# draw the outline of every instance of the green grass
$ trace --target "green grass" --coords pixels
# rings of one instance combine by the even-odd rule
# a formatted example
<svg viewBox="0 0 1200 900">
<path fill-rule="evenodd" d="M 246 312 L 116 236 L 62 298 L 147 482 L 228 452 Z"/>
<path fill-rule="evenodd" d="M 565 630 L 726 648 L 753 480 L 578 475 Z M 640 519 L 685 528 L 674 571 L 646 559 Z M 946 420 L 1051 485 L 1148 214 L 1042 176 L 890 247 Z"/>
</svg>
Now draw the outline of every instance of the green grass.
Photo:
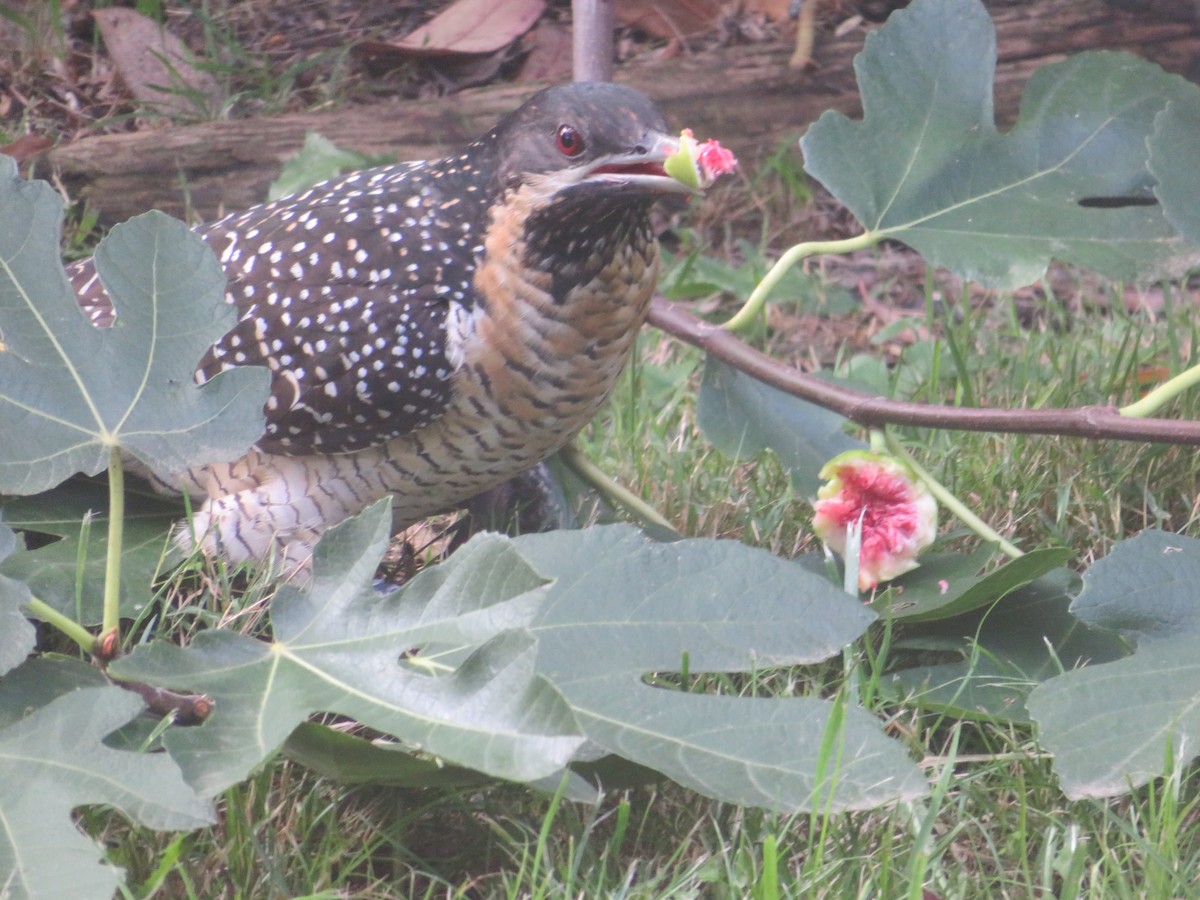
<svg viewBox="0 0 1200 900">
<path fill-rule="evenodd" d="M 103 832 L 113 859 L 129 866 L 134 884 L 145 884 L 165 857 L 158 896 L 286 898 L 313 895 L 368 897 L 814 897 L 918 897 L 924 888 L 941 897 L 1165 897 L 1193 895 L 1196 887 L 1195 800 L 1180 776 L 1123 800 L 1065 803 L 1049 778 L 1045 761 L 1018 752 L 988 760 L 984 754 L 939 757 L 929 768 L 936 785 L 932 801 L 913 807 L 827 816 L 788 817 L 713 804 L 672 786 L 613 795 L 597 808 L 555 802 L 516 788 L 500 788 L 470 796 L 433 795 L 384 789 L 342 789 L 281 762 L 224 796 L 222 825 L 182 838 L 123 831 L 120 825 Z"/>
</svg>

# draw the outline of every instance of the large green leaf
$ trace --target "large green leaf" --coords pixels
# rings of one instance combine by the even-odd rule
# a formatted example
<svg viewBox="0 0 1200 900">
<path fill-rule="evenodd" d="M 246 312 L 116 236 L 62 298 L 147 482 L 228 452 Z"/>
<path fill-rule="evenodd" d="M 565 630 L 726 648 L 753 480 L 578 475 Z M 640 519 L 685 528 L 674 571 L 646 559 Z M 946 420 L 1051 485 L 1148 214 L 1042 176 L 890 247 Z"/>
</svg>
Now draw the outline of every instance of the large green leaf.
<svg viewBox="0 0 1200 900">
<path fill-rule="evenodd" d="M 1199 258 L 1153 202 L 1154 180 L 1147 168 L 1147 143 L 1157 113 L 1172 102 L 1192 104 L 1200 88 L 1134 57 L 1110 52 L 1084 53 L 1040 69 L 1027 84 L 1017 124 L 1005 135 L 995 128 L 992 85 L 996 59 L 994 28 L 980 0 L 917 0 L 871 35 L 854 63 L 865 109 L 861 122 L 827 111 L 801 140 L 807 167 L 878 238 L 894 238 L 913 246 L 932 262 L 990 287 L 1016 287 L 1038 280 L 1052 256 L 1116 278 L 1154 279 L 1184 272 Z"/>
<path fill-rule="evenodd" d="M 1149 141 L 1149 167 L 1157 182 L 1155 192 L 1168 219 L 1179 231 L 1194 244 L 1200 245 L 1200 181 L 1197 177 L 1200 165 L 1200 93 L 1193 92 L 1184 97 L 1173 99 L 1156 118 L 1154 132 Z"/>
<path fill-rule="evenodd" d="M 103 738 L 136 716 L 143 705 L 140 697 L 113 686 L 83 688 L 59 696 L 20 719 L 0 726 L 0 894 L 8 900 L 55 897 L 108 900 L 122 883 L 121 872 L 104 861 L 103 848 L 82 834 L 72 825 L 71 810 L 83 804 L 102 804 L 116 808 L 143 825 L 161 830 L 194 829 L 213 822 L 212 809 L 185 784 L 174 761 L 165 755 L 137 753 L 109 748 L 102 743 Z"/>
<path fill-rule="evenodd" d="M 104 687 L 112 684 L 99 669 L 80 659 L 51 654 L 29 656 L 22 664 L 5 675 L 0 684 L 0 728 L 21 720 L 33 710 L 42 708 L 60 696 L 88 687 Z M 127 724 L 110 733 L 103 741 L 110 748 L 142 752 L 150 746 L 150 739 L 159 723 L 153 716 L 145 715 L 134 718 Z"/>
<path fill-rule="evenodd" d="M 475 770 L 445 764 L 434 758 L 414 755 L 410 747 L 395 741 L 370 740 L 314 722 L 306 722 L 296 727 L 283 745 L 283 752 L 290 758 L 325 776 L 346 784 L 370 784 L 409 787 L 457 787 L 487 785 L 496 780 Z"/>
<path fill-rule="evenodd" d="M 840 415 L 783 392 L 709 356 L 706 361 L 697 407 L 697 423 L 714 446 L 728 455 L 740 459 L 754 456 L 766 448 L 772 449 L 789 472 L 793 484 L 800 496 L 814 496 L 820 484 L 818 473 L 827 461 L 845 450 L 867 447 L 864 443 L 850 437 L 844 430 L 847 420 Z"/>
<path fill-rule="evenodd" d="M 43 707 L 59 697 L 85 687 L 102 687 L 110 684 L 100 670 L 80 660 L 54 655 L 43 654 L 28 658 L 20 665 L 6 674 L 0 684 L 0 729 L 20 721 L 32 711 Z"/>
<path fill-rule="evenodd" d="M 1072 605 L 1071 612 L 1090 624 L 1120 633 L 1137 644 L 1197 635 L 1200 631 L 1200 606 L 1196 604 L 1195 586 L 1200 583 L 1200 541 L 1181 535 L 1147 529 L 1134 538 L 1118 543 L 1108 556 L 1096 562 L 1083 576 L 1083 590 Z"/>
<path fill-rule="evenodd" d="M 995 603 L 1012 591 L 1061 566 L 1074 555 L 1068 548 L 1043 548 L 1031 551 L 983 574 L 979 574 L 995 556 L 995 547 L 984 544 L 970 554 L 939 553 L 921 556 L 921 567 L 891 582 L 894 591 L 881 593 L 873 605 L 881 615 L 889 614 L 898 621 L 906 623 L 928 622 L 956 617 Z"/>
<path fill-rule="evenodd" d="M 95 328 L 81 310 L 58 258 L 63 204 L 47 183 L 19 180 L 13 160 L 0 155 L 0 320 L 3 330 L 0 358 L 0 491 L 27 494 L 51 488 L 76 472 L 95 474 L 107 468 L 111 450 L 118 447 L 157 472 L 175 472 L 193 465 L 237 457 L 261 435 L 269 374 L 265 369 L 235 369 L 197 387 L 192 375 L 205 350 L 232 326 L 236 314 L 224 300 L 224 273 L 209 248 L 181 223 L 153 211 L 114 228 L 95 253 L 96 266 L 119 315 L 113 328 Z"/>
<path fill-rule="evenodd" d="M 236 781 L 275 750 L 312 712 L 338 713 L 448 762 L 493 776 L 552 787 L 569 762 L 611 752 L 721 799 L 789 810 L 809 808 L 827 796 L 835 807 L 864 807 L 923 793 L 925 781 L 900 744 L 885 738 L 877 720 L 855 708 L 842 715 L 834 703 L 810 698 L 772 700 L 666 691 L 643 683 L 656 670 L 741 671 L 826 659 L 860 635 L 875 615 L 808 569 L 734 542 L 699 540 L 657 545 L 628 525 L 510 539 L 484 534 L 386 598 L 373 591 L 370 578 L 386 544 L 389 520 L 385 503 L 362 515 L 330 530 L 316 550 L 311 586 L 302 591 L 285 587 L 272 607 L 270 643 L 221 632 L 203 633 L 188 649 L 154 643 L 111 665 L 116 676 L 208 693 L 216 710 L 203 727 L 171 730 L 164 743 L 197 789 L 212 793 Z M 355 771 L 370 778 L 391 769 L 400 781 L 422 774 L 357 746 Z M 292 748 L 329 769 L 329 735 L 307 730 Z"/>
<path fill-rule="evenodd" d="M 368 784 L 415 788 L 455 788 L 484 786 L 497 783 L 497 779 L 473 769 L 448 764 L 433 757 L 414 755 L 411 747 L 397 741 L 348 734 L 336 728 L 312 722 L 306 722 L 297 727 L 283 745 L 282 752 L 289 758 L 344 784 Z M 626 783 L 641 784 L 661 776 L 611 757 L 589 765 L 573 763 L 571 770 L 556 772 L 528 783 L 552 793 L 562 788 L 564 774 L 566 779 L 564 796 L 581 802 L 596 802 L 599 783 L 607 790 L 619 788 Z M 586 768 L 587 777 L 577 774 L 576 768 Z"/>
<path fill-rule="evenodd" d="M 1200 581 L 1200 540 L 1151 530 L 1115 545 L 1111 553 L 1091 566 L 1083 576 L 1083 589 L 1070 611 L 1088 624 L 1123 634 L 1137 644 L 1134 654 L 1121 660 L 1067 672 L 1035 688 L 1027 703 L 1038 728 L 1039 740 L 1054 754 L 1055 768 L 1064 791 L 1071 796 L 1112 796 L 1163 774 L 1167 756 L 1183 764 L 1196 756 L 1200 745 L 1200 659 L 1196 652 L 1196 639 L 1200 631 L 1200 606 L 1196 601 L 1196 586 Z"/>
<path fill-rule="evenodd" d="M 827 659 L 859 636 L 875 616 L 869 610 L 810 570 L 732 541 L 690 540 L 657 545 L 629 526 L 608 526 L 581 531 L 522 536 L 515 543 L 537 570 L 556 579 L 531 628 L 538 639 L 537 669 L 565 695 L 586 737 L 610 751 L 720 800 L 782 810 L 811 809 L 828 799 L 834 808 L 861 808 L 924 793 L 924 778 L 899 744 L 884 737 L 878 720 L 853 707 L 841 722 L 832 703 L 814 698 L 770 699 L 667 691 L 644 683 L 650 672 L 745 672 Z M 822 768 L 822 741 L 827 738 L 837 750 L 835 769 Z"/>
<path fill-rule="evenodd" d="M 0 573 L 26 583 L 37 597 L 84 625 L 98 625 L 102 620 L 103 593 L 108 537 L 108 489 L 102 481 L 77 477 L 46 493 L 8 500 L 0 509 L 0 519 L 13 528 L 35 533 L 39 541 L 49 536 L 50 542 L 0 560 Z M 148 492 L 127 487 L 121 560 L 120 616 L 137 617 L 147 600 L 149 587 L 169 553 L 168 532 L 183 513 L 182 503 Z"/>
<path fill-rule="evenodd" d="M 141 648 L 109 667 L 116 676 L 205 693 L 215 699 L 215 712 L 202 727 L 171 730 L 164 742 L 193 786 L 209 794 L 235 783 L 276 750 L 310 713 L 339 713 L 442 758 L 502 778 L 531 781 L 562 769 L 582 742 L 570 712 L 552 688 L 532 670 L 537 646 L 524 629 L 545 592 L 544 581 L 499 535 L 481 535 L 459 550 L 447 563 L 426 570 L 401 590 L 383 598 L 372 587 L 373 574 L 387 544 L 390 528 L 389 503 L 382 501 L 360 516 L 330 529 L 315 551 L 312 585 L 302 591 L 285 585 L 272 603 L 270 642 L 219 631 L 202 633 L 188 649 L 160 643 Z"/>
<path fill-rule="evenodd" d="M 0 574 L 0 676 L 20 664 L 34 648 L 36 636 L 33 626 L 23 614 L 21 607 L 30 597 L 29 587 L 20 581 Z M 16 546 L 16 537 L 9 528 L 0 524 L 0 564 L 10 558 Z"/>
<path fill-rule="evenodd" d="M 882 687 L 899 702 L 961 718 L 1024 722 L 1030 720 L 1024 701 L 1036 685 L 1059 674 L 1063 669 L 1118 659 L 1128 654 L 1127 645 L 1113 633 L 1089 627 L 1067 611 L 1073 592 L 1078 591 L 1076 575 L 1066 568 L 1053 571 L 1007 593 L 1003 600 L 995 605 L 947 620 L 924 624 L 919 631 L 907 629 L 891 643 L 893 651 L 919 651 L 922 656 L 931 651 L 954 654 L 955 661 L 919 664 L 893 671 Z"/>
</svg>

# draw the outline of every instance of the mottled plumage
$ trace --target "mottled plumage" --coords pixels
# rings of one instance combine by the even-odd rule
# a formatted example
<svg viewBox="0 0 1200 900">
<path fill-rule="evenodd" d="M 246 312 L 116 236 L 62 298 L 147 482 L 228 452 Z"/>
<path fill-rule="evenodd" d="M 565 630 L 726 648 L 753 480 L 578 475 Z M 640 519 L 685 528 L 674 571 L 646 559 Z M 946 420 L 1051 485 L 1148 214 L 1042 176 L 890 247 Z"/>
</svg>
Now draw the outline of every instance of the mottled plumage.
<svg viewBox="0 0 1200 900">
<path fill-rule="evenodd" d="M 203 500 L 192 525 L 204 548 L 235 560 L 280 557 L 288 567 L 302 568 L 322 530 L 390 494 L 398 526 L 452 507 L 522 471 L 561 447 L 592 418 L 611 391 L 645 315 L 659 264 L 648 212 L 657 197 L 689 190 L 664 174 L 660 162 L 677 147 L 655 105 L 633 90 L 611 85 L 582 84 L 545 90 L 460 153 L 443 159 L 368 169 L 199 228 L 229 274 L 227 299 L 239 309 L 239 324 L 209 351 L 196 375 L 200 382 L 233 365 L 267 365 L 273 374 L 265 435 L 244 458 L 180 473 L 154 473 L 159 482 Z M 68 270 L 81 302 L 97 325 L 111 322 L 112 308 L 89 259 Z"/>
</svg>

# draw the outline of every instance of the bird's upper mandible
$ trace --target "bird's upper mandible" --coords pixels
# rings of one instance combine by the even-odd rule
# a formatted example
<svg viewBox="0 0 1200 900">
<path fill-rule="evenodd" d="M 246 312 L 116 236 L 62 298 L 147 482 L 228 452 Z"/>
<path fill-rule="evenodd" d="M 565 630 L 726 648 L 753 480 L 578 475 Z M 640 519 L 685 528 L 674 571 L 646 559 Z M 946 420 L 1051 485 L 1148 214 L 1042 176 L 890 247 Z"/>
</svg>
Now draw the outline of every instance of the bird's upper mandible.
<svg viewBox="0 0 1200 900">
<path fill-rule="evenodd" d="M 376 445 L 434 423 L 452 404 L 460 371 L 482 347 L 481 333 L 498 334 L 509 324 L 552 313 L 576 296 L 587 301 L 588 315 L 604 318 L 596 299 L 607 290 L 619 306 L 629 285 L 653 280 L 657 257 L 647 215 L 656 198 L 693 191 L 664 172 L 663 161 L 680 146 L 656 105 L 635 90 L 615 85 L 582 83 L 542 91 L 463 151 L 439 160 L 377 167 L 328 182 L 301 194 L 268 203 L 199 228 L 229 275 L 228 298 L 239 310 L 239 324 L 209 351 L 197 371 L 202 381 L 231 366 L 266 365 L 274 373 L 262 449 L 279 454 L 344 453 Z M 83 305 L 98 325 L 113 320 L 112 308 L 88 260 L 69 270 Z"/>
</svg>

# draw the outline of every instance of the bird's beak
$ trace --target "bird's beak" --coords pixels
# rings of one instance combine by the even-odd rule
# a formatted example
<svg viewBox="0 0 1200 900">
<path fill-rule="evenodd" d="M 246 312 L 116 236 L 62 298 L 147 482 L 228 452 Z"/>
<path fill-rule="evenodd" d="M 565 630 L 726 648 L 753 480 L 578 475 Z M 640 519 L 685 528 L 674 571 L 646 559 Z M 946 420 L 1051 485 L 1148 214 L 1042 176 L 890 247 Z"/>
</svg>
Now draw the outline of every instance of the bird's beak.
<svg viewBox="0 0 1200 900">
<path fill-rule="evenodd" d="M 680 148 L 679 137 L 658 133 L 648 135 L 644 146 L 623 154 L 613 154 L 599 160 L 583 174 L 583 181 L 603 180 L 610 183 L 614 182 L 628 186 L 631 190 L 651 194 L 671 195 L 682 194 L 701 194 L 699 190 L 680 181 L 667 173 L 662 164 Z"/>
</svg>

